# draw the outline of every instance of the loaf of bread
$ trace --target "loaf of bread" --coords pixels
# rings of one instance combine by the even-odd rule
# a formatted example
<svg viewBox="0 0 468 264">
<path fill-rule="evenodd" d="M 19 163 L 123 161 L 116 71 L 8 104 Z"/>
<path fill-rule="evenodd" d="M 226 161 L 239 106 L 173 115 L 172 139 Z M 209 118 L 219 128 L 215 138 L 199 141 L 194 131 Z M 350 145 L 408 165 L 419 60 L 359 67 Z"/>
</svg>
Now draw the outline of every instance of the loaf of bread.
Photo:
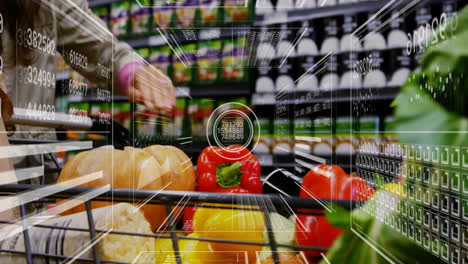
<svg viewBox="0 0 468 264">
<path fill-rule="evenodd" d="M 95 229 L 104 231 L 97 233 L 95 241 L 101 261 L 105 260 L 132 263 L 155 263 L 154 254 L 148 252 L 154 252 L 155 239 L 151 237 L 115 234 L 107 233 L 111 231 L 116 231 L 143 234 L 153 234 L 149 224 L 142 212 L 132 205 L 125 203 L 121 203 L 92 210 Z M 37 264 L 56 263 L 65 263 L 76 258 L 76 263 L 90 263 L 79 259 L 94 259 L 92 247 L 93 242 L 90 238 L 90 232 L 48 228 L 44 227 L 32 227 L 28 229 L 30 238 L 32 253 L 63 256 L 63 259 L 40 256 L 33 256 L 33 263 Z M 86 211 L 76 214 L 53 218 L 40 224 L 42 225 L 72 228 L 77 228 L 89 230 Z M 10 231 L 15 232 L 13 236 L 3 232 L 3 237 L 8 237 L 0 243 L 3 250 L 25 251 L 23 233 L 14 230 L 21 227 L 12 225 Z M 24 254 L 1 253 L 0 258 L 0 263 L 19 264 L 26 263 L 26 258 Z"/>
<path fill-rule="evenodd" d="M 102 187 L 110 184 L 112 188 L 120 188 L 154 190 L 168 190 L 191 191 L 195 190 L 195 174 L 192 162 L 183 151 L 171 146 L 160 146 L 156 145 L 143 149 L 128 147 L 123 150 L 118 150 L 110 148 L 100 148 L 89 151 L 81 152 L 68 161 L 62 170 L 57 183 L 62 185 L 74 179 L 98 172 L 102 172 L 102 178 L 87 183 L 80 186 L 87 187 Z M 156 230 L 164 224 L 167 216 L 165 207 L 160 205 L 142 204 L 138 201 L 134 206 L 140 206 L 151 225 L 152 230 Z M 109 205 L 109 202 L 102 202 L 92 201 L 92 207 L 96 208 Z M 80 205 L 66 212 L 65 214 L 80 212 L 84 210 L 84 206 Z"/>
</svg>

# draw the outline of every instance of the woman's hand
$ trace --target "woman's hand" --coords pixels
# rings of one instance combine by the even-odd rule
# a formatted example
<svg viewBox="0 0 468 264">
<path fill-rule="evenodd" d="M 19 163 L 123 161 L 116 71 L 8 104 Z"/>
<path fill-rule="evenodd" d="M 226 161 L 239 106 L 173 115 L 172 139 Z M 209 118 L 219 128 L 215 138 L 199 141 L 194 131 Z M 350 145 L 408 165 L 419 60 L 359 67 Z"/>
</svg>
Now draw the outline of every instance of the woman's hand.
<svg viewBox="0 0 468 264">
<path fill-rule="evenodd" d="M 175 89 L 170 79 L 163 73 L 155 67 L 151 65 L 145 65 L 137 68 L 128 88 L 127 94 L 130 101 L 142 103 L 148 107 L 154 109 L 154 108 L 171 109 L 175 106 Z"/>
</svg>

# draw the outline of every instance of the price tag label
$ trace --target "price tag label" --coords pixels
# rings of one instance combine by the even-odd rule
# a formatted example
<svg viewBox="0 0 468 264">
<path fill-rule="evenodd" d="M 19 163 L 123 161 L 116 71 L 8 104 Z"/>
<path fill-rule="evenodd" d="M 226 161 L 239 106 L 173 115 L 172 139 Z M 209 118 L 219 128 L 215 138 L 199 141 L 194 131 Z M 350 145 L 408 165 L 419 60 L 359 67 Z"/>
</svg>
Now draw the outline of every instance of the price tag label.
<svg viewBox="0 0 468 264">
<path fill-rule="evenodd" d="M 186 97 L 190 97 L 190 88 L 188 87 L 177 87 L 176 90 L 176 97 L 180 97 L 181 98 Z"/>
<path fill-rule="evenodd" d="M 148 42 L 149 46 L 157 46 L 165 44 L 164 36 L 163 38 L 161 35 L 156 35 L 158 36 L 153 36 L 149 38 Z"/>
<path fill-rule="evenodd" d="M 221 30 L 219 29 L 204 29 L 206 30 L 201 30 L 199 33 L 199 39 L 202 40 L 219 39 L 221 36 Z"/>
</svg>

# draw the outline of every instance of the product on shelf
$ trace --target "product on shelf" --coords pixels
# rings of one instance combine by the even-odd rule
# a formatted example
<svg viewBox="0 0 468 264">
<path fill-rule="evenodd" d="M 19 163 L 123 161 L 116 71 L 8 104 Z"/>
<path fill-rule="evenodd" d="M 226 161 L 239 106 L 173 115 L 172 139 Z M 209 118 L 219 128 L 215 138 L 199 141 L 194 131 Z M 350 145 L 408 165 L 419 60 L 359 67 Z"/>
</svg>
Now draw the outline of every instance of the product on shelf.
<svg viewBox="0 0 468 264">
<path fill-rule="evenodd" d="M 245 37 L 241 37 L 224 41 L 223 46 L 222 69 L 222 73 L 223 80 L 234 81 L 243 81 L 247 80 L 247 53 L 246 55 L 247 40 Z"/>
<path fill-rule="evenodd" d="M 359 139 L 358 152 L 361 153 L 380 154 L 380 146 L 382 141 L 379 133 L 380 127 L 380 118 L 376 116 L 364 116 L 359 118 Z"/>
<path fill-rule="evenodd" d="M 155 240 L 153 237 L 139 236 L 132 236 L 116 234 L 110 234 L 101 236 L 96 240 L 91 240 L 89 231 L 77 231 L 72 229 L 89 229 L 87 212 L 80 213 L 62 217 L 48 218 L 41 224 L 51 226 L 67 228 L 71 230 L 64 230 L 47 228 L 32 226 L 28 228 L 30 240 L 32 245 L 43 245 L 33 249 L 36 254 L 48 254 L 56 256 L 75 256 L 79 251 L 80 255 L 79 258 L 88 259 L 94 259 L 94 254 L 92 248 L 87 245 L 96 243 L 97 250 L 101 258 L 107 261 L 112 261 L 128 263 L 135 261 L 141 252 L 154 252 L 155 248 Z M 115 205 L 91 210 L 96 230 L 97 229 L 105 231 L 110 230 L 118 232 L 124 232 L 137 233 L 147 235 L 152 235 L 153 233 L 148 222 L 140 210 L 132 205 L 125 203 L 120 203 Z M 17 234 L 7 238 L 2 238 L 1 250 L 13 250 L 25 252 L 26 248 L 23 233 L 15 231 Z M 26 263 L 25 255 L 11 255 L 3 252 L 0 256 L 0 262 L 13 264 L 22 263 Z M 44 257 L 34 256 L 34 263 L 48 263 L 49 257 Z M 150 263 L 154 263 L 155 259 L 154 254 L 148 254 L 144 259 Z M 11 225 L 12 231 L 19 228 L 17 225 Z M 46 211 L 53 211 L 50 208 Z M 56 208 L 61 207 L 58 204 Z"/>
<path fill-rule="evenodd" d="M 210 117 L 214 110 L 214 100 L 209 98 L 201 98 L 199 101 L 199 108 L 201 121 L 202 121 L 200 130 L 202 129 L 205 131 L 200 131 L 200 135 L 210 136 L 212 135 L 212 131 L 206 130 L 206 127 L 208 127 L 208 122 Z"/>
<path fill-rule="evenodd" d="M 188 84 L 194 82 L 193 73 L 193 69 L 195 61 L 196 44 L 186 44 L 176 47 L 175 52 L 173 55 L 173 81 L 177 84 Z"/>
<path fill-rule="evenodd" d="M 258 0 L 257 2 L 256 0 L 255 13 L 257 15 L 263 15 L 270 14 L 275 12 L 273 4 L 271 0 Z"/>
<path fill-rule="evenodd" d="M 127 102 L 113 102 L 112 105 L 114 106 L 112 111 L 113 117 L 112 119 L 120 124 L 127 129 L 130 130 L 131 122 L 131 103 Z"/>
<path fill-rule="evenodd" d="M 213 83 L 217 81 L 220 77 L 221 64 L 220 63 L 220 56 L 222 49 L 222 43 L 219 39 L 215 41 L 211 41 L 199 42 L 198 46 L 197 55 L 197 81 L 202 84 Z"/>
<path fill-rule="evenodd" d="M 72 183 L 74 188 L 76 183 L 70 180 L 81 178 L 87 175 L 94 175 L 95 180 L 79 185 L 82 187 L 101 187 L 109 185 L 113 188 L 125 188 L 151 190 L 158 190 L 163 189 L 170 190 L 193 191 L 195 187 L 195 173 L 190 159 L 180 150 L 171 146 L 156 146 L 140 149 L 126 147 L 124 151 L 111 148 L 99 148 L 88 151 L 81 152 L 67 162 L 61 172 L 57 181 L 58 184 L 66 186 Z M 155 230 L 164 224 L 167 216 L 165 207 L 160 205 L 145 205 L 141 208 L 151 225 L 151 230 Z M 65 212 L 65 214 L 84 211 L 84 205 L 81 204 Z M 90 205 L 94 208 L 110 205 L 109 202 L 92 201 Z"/>
<path fill-rule="evenodd" d="M 70 68 L 68 64 L 67 64 L 62 56 L 57 56 L 56 71 L 59 72 L 63 72 L 69 70 L 70 70 Z"/>
<path fill-rule="evenodd" d="M 177 98 L 176 101 L 176 105 L 174 109 L 172 111 L 172 118 L 173 123 L 172 128 L 172 136 L 177 137 L 179 137 L 189 135 L 185 123 L 186 98 Z"/>
<path fill-rule="evenodd" d="M 343 17 L 342 32 L 343 32 L 340 43 L 340 47 L 341 53 L 339 56 L 340 71 L 341 75 L 339 89 L 360 88 L 362 85 L 362 81 L 361 76 L 357 75 L 354 70 L 359 60 L 359 55 L 362 49 L 362 47 L 358 37 L 354 33 L 355 31 L 361 23 L 359 23 L 359 18 L 357 14 L 347 15 Z"/>
<path fill-rule="evenodd" d="M 369 60 L 369 67 L 368 71 L 365 75 L 363 82 L 363 87 L 368 88 L 376 88 L 385 87 L 387 84 L 386 67 L 388 66 L 386 61 L 384 49 L 388 48 L 385 38 L 383 34 L 379 28 L 382 24 L 381 18 L 379 16 L 375 16 L 375 13 L 368 13 L 367 17 L 371 21 L 366 25 L 366 29 L 368 32 L 364 38 L 364 48 L 367 52 L 363 52 L 364 56 L 364 60 Z"/>
<path fill-rule="evenodd" d="M 174 21 L 175 3 L 174 1 L 156 0 L 155 0 L 154 5 L 153 12 L 154 30 L 156 31 L 158 28 L 162 30 L 169 28 L 170 28 Z"/>
<path fill-rule="evenodd" d="M 277 154 L 284 155 L 291 153 L 293 141 L 292 134 L 291 120 L 287 117 L 280 117 L 276 116 L 274 120 L 274 139 L 273 154 Z"/>
<path fill-rule="evenodd" d="M 176 10 L 176 18 L 177 26 L 180 27 L 186 28 L 195 27 L 197 21 L 197 17 L 199 2 L 199 0 L 180 0 L 175 3 L 177 3 Z"/>
<path fill-rule="evenodd" d="M 106 26 L 107 27 L 109 26 L 110 18 L 109 20 L 110 16 L 109 7 L 105 6 L 101 6 L 99 7 L 95 7 L 91 8 L 92 12 L 101 19 Z"/>
<path fill-rule="evenodd" d="M 356 127 L 356 123 L 354 119 L 350 117 L 337 117 L 336 120 L 336 145 L 335 152 L 338 154 L 349 155 L 353 155 L 357 149 L 358 141 L 357 137 L 353 134 Z"/>
<path fill-rule="evenodd" d="M 277 65 L 278 69 L 277 71 L 278 75 L 275 82 L 276 91 L 294 91 L 296 87 L 295 80 L 300 76 L 296 76 L 296 70 L 295 66 L 296 58 L 296 51 L 293 43 L 296 38 L 295 32 L 292 26 L 287 24 L 281 24 L 279 31 L 279 40 L 278 44 L 276 48 Z"/>
<path fill-rule="evenodd" d="M 147 48 L 140 48 L 135 50 L 138 55 L 140 55 L 146 62 L 149 59 L 150 53 L 149 49 Z"/>
<path fill-rule="evenodd" d="M 433 8 L 429 5 L 425 5 L 420 7 L 415 10 L 414 19 L 415 25 L 416 27 L 414 32 L 418 32 L 412 36 L 413 44 L 413 50 L 412 54 L 416 65 L 421 65 L 421 61 L 426 47 L 430 42 L 433 36 L 432 27 L 434 22 L 433 21 L 434 17 L 432 11 L 433 13 Z"/>
<path fill-rule="evenodd" d="M 319 70 L 317 65 L 314 64 L 318 62 L 318 58 L 319 53 L 316 40 L 317 40 L 316 31 L 313 21 L 305 21 L 301 23 L 299 34 L 304 34 L 297 44 L 297 76 L 301 77 L 297 81 L 297 90 L 309 91 L 318 90 L 319 86 L 317 77 L 315 72 Z"/>
<path fill-rule="evenodd" d="M 338 70 L 338 61 L 336 53 L 339 52 L 339 36 L 338 19 L 335 17 L 330 17 L 322 20 L 323 34 L 322 38 L 323 38 L 320 51 L 321 55 L 328 57 L 323 57 L 324 68 L 323 72 L 319 74 L 320 84 L 320 90 L 325 91 L 329 91 L 337 89 L 340 83 L 339 79 Z"/>
<path fill-rule="evenodd" d="M 332 128 L 332 119 L 328 117 L 319 117 L 314 120 L 314 128 L 315 136 L 320 140 L 314 143 L 313 148 L 313 153 L 317 155 L 324 156 L 326 157 L 332 155 L 334 148 L 333 149 L 334 143 Z"/>
<path fill-rule="evenodd" d="M 200 25 L 203 26 L 214 26 L 218 25 L 221 21 L 222 19 L 220 6 L 222 6 L 222 1 L 220 0 L 199 0 L 200 2 Z"/>
<path fill-rule="evenodd" d="M 130 7 L 130 3 L 125 1 L 121 2 L 112 3 L 111 8 L 111 32 L 116 36 L 123 36 L 128 34 L 130 21 L 130 13 L 129 15 Z"/>
<path fill-rule="evenodd" d="M 388 82 L 388 86 L 400 86 L 404 84 L 408 78 L 412 67 L 411 56 L 406 46 L 409 40 L 407 36 L 408 28 L 408 22 L 406 18 L 401 15 L 399 11 L 392 11 L 392 21 L 390 25 L 391 28 L 387 36 L 387 41 L 389 50 L 387 56 L 389 59 L 389 70 L 390 74 Z"/>
<path fill-rule="evenodd" d="M 288 11 L 294 9 L 295 6 L 294 3 L 296 1 L 292 0 L 277 0 L 276 5 L 276 10 L 280 12 L 283 11 Z"/>
<path fill-rule="evenodd" d="M 311 117 L 299 117 L 294 119 L 294 152 L 300 152 L 308 154 L 313 152 L 313 144 L 314 140 L 313 123 Z"/>
<path fill-rule="evenodd" d="M 197 98 L 193 99 L 190 99 L 187 113 L 190 119 L 191 134 L 193 138 L 193 136 L 202 137 L 206 132 L 205 128 L 203 124 L 203 117 L 201 107 L 201 99 Z"/>
<path fill-rule="evenodd" d="M 250 20 L 254 12 L 254 8 L 253 3 L 255 1 L 249 0 L 243 0 L 239 1 L 237 0 L 224 0 L 224 22 L 227 23 L 235 23 L 244 22 Z"/>
<path fill-rule="evenodd" d="M 276 61 L 274 60 L 276 53 L 275 46 L 276 38 L 275 33 L 271 31 L 266 27 L 261 27 L 259 34 L 259 43 L 256 50 L 256 69 L 257 73 L 256 80 L 256 92 L 262 93 L 267 92 L 273 93 L 275 91 L 275 87 L 274 78 L 277 76 L 275 67 Z"/>
<path fill-rule="evenodd" d="M 131 16 L 131 25 L 132 33 L 137 35 L 140 34 L 149 33 L 151 30 L 152 26 L 151 13 L 151 9 L 147 7 L 143 7 L 139 1 L 135 2 L 132 1 L 131 4 L 130 12 Z"/>
<path fill-rule="evenodd" d="M 160 112 L 155 109 L 150 109 L 143 105 L 137 103 L 133 121 L 136 131 L 137 136 L 152 136 L 157 134 L 157 130 L 158 120 Z"/>
<path fill-rule="evenodd" d="M 258 126 L 257 128 L 257 124 L 254 124 L 254 135 L 253 142 L 258 142 L 254 150 L 253 149 L 254 153 L 269 154 L 271 154 L 272 150 L 273 142 L 273 121 L 271 118 L 263 117 L 259 117 L 258 120 Z"/>
<path fill-rule="evenodd" d="M 169 46 L 163 46 L 159 47 L 154 47 L 150 49 L 150 52 L 148 61 L 153 65 L 164 73 L 169 76 L 172 76 L 171 61 L 171 50 Z"/>
</svg>

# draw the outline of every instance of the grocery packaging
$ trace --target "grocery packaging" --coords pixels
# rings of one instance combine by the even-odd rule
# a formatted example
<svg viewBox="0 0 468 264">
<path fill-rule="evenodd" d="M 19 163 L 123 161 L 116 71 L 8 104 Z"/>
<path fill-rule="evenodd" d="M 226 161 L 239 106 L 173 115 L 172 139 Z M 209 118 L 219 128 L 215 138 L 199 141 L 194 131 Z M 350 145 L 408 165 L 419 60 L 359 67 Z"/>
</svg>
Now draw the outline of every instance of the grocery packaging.
<svg viewBox="0 0 468 264">
<path fill-rule="evenodd" d="M 371 187 L 367 185 L 365 181 L 360 178 L 346 174 L 342 168 L 338 166 L 326 165 L 320 165 L 311 169 L 304 178 L 300 193 L 300 197 L 307 198 L 339 200 L 349 200 L 366 201 L 373 195 L 374 191 Z M 296 221 L 296 244 L 319 247 L 330 247 L 336 239 L 343 231 L 333 226 L 329 223 L 324 215 L 301 215 L 300 212 L 309 212 L 324 213 L 324 210 L 307 210 L 302 209 L 298 214 Z M 310 250 L 304 252 L 310 256 L 320 256 L 321 251 Z M 329 204 L 325 206 L 333 206 Z"/>
<path fill-rule="evenodd" d="M 251 19 L 254 12 L 253 0 L 240 0 L 242 1 L 234 0 L 224 0 L 224 22 L 229 24 L 236 23 L 247 22 Z"/>
<path fill-rule="evenodd" d="M 318 74 L 320 85 L 319 83 L 320 90 L 325 91 L 329 91 L 337 89 L 339 87 L 340 79 L 338 73 L 338 59 L 336 53 L 340 50 L 339 43 L 339 35 L 338 18 L 334 17 L 328 17 L 330 18 L 323 19 L 321 27 L 323 31 L 321 32 L 322 42 L 320 50 L 321 55 L 325 56 L 330 53 L 331 53 L 328 57 L 324 58 L 324 69 L 322 73 Z"/>
<path fill-rule="evenodd" d="M 368 32 L 365 37 L 364 46 L 363 59 L 366 59 L 370 61 L 370 67 L 369 71 L 365 74 L 363 82 L 363 87 L 368 88 L 374 88 L 385 87 L 388 81 L 386 73 L 388 72 L 388 59 L 385 54 L 384 50 L 388 47 L 384 36 L 378 29 L 382 24 L 381 18 L 377 15 L 376 17 L 374 12 L 366 14 L 368 18 L 374 17 L 366 26 Z"/>
<path fill-rule="evenodd" d="M 142 7 L 140 3 L 138 2 L 133 2 L 132 0 L 131 5 L 130 11 L 131 17 L 131 23 L 132 33 L 135 35 L 141 34 L 148 33 L 151 31 L 152 22 L 151 17 L 151 9 L 147 7 Z"/>
<path fill-rule="evenodd" d="M 83 259 L 94 259 L 93 247 L 89 246 L 94 242 L 90 238 L 90 231 L 65 230 L 33 226 L 28 229 L 32 252 L 39 254 L 48 254 L 69 257 L 77 257 Z M 136 258 L 141 254 L 155 251 L 155 241 L 153 237 L 133 236 L 114 234 L 96 233 L 97 249 L 102 261 L 108 261 L 144 263 L 154 263 L 155 259 L 153 254 L 146 255 L 143 262 Z M 113 205 L 92 210 L 95 229 L 110 231 L 130 232 L 149 235 L 153 234 L 149 224 L 142 212 L 132 205 L 123 203 Z M 77 214 L 49 219 L 40 224 L 59 228 L 82 229 L 88 230 L 88 220 L 86 211 Z M 4 229 L 3 240 L 1 246 L 2 250 L 10 250 L 25 251 L 24 234 L 15 230 L 22 227 L 15 224 Z M 25 255 L 2 253 L 0 257 L 0 263 L 26 263 Z M 42 264 L 57 262 L 61 259 L 34 256 L 33 263 Z M 89 262 L 77 260 L 73 263 L 87 263 Z"/>
<path fill-rule="evenodd" d="M 76 155 L 67 162 L 61 172 L 58 179 L 58 184 L 65 184 L 69 180 L 95 173 L 102 172 L 102 177 L 86 184 L 80 185 L 83 187 L 100 187 L 110 184 L 112 188 L 129 188 L 134 189 L 157 190 L 163 189 L 170 190 L 193 191 L 195 187 L 195 173 L 190 159 L 181 151 L 176 148 L 169 146 L 152 146 L 143 150 L 129 147 L 124 150 L 119 150 L 107 148 L 100 148 L 82 152 Z M 153 231 L 163 224 L 167 216 L 164 206 L 154 205 L 144 205 L 142 210 L 149 221 Z M 93 208 L 105 206 L 111 204 L 108 202 L 103 202 L 93 201 L 91 204 Z M 69 210 L 65 213 L 79 212 L 84 210 L 84 206 L 80 205 Z"/>
<path fill-rule="evenodd" d="M 179 0 L 178 2 L 177 0 L 176 14 L 176 18 L 177 26 L 179 27 L 186 28 L 195 27 L 198 15 L 198 12 L 199 0 Z"/>
<path fill-rule="evenodd" d="M 148 60 L 149 62 L 164 73 L 169 76 L 172 76 L 171 57 L 171 50 L 169 46 L 163 46 L 159 47 L 154 47 L 150 49 L 150 52 Z"/>
<path fill-rule="evenodd" d="M 114 117 L 113 115 L 113 120 L 116 121 L 129 130 L 130 130 L 131 120 L 131 103 L 127 102 L 114 102 L 113 104 L 114 106 L 113 111 Z"/>
<path fill-rule="evenodd" d="M 289 154 L 292 150 L 293 140 L 293 134 L 292 121 L 287 117 L 276 117 L 273 122 L 274 122 L 274 140 L 273 153 L 283 155 Z"/>
<path fill-rule="evenodd" d="M 196 44 L 186 44 L 176 47 L 175 52 L 173 55 L 173 79 L 176 84 L 189 84 L 194 80 L 193 75 L 193 69 L 195 61 Z"/>
<path fill-rule="evenodd" d="M 91 8 L 92 12 L 100 18 L 107 28 L 109 28 L 110 24 L 110 14 L 109 7 L 107 6 L 102 6 L 100 7 L 95 7 Z"/>
<path fill-rule="evenodd" d="M 406 46 L 409 41 L 407 34 L 404 32 L 408 32 L 408 23 L 407 18 L 400 15 L 399 11 L 396 10 L 392 12 L 392 21 L 390 25 L 391 29 L 387 36 L 387 42 L 389 50 L 387 55 L 389 59 L 389 69 L 391 73 L 388 84 L 390 86 L 400 86 L 404 84 L 408 78 L 413 65 L 412 66 L 411 54 Z"/>
<path fill-rule="evenodd" d="M 319 117 L 314 120 L 314 127 L 315 135 L 319 140 L 318 142 L 314 143 L 313 148 L 313 153 L 317 155 L 324 156 L 329 156 L 333 153 L 334 145 L 334 140 L 332 132 L 332 119 L 327 117 Z"/>
<path fill-rule="evenodd" d="M 140 104 L 136 104 L 136 109 L 133 118 L 134 127 L 138 136 L 151 136 L 157 134 L 158 120 L 160 112 L 155 109 L 150 109 L 145 106 Z"/>
<path fill-rule="evenodd" d="M 208 126 L 209 119 L 214 110 L 214 100 L 209 98 L 202 98 L 198 101 L 199 103 L 199 116 L 201 119 L 200 127 L 198 130 L 200 133 L 200 135 L 208 136 L 212 136 L 212 131 L 206 129 Z"/>
<path fill-rule="evenodd" d="M 270 31 L 272 30 L 265 26 L 260 28 L 260 31 L 258 35 L 258 44 L 256 48 L 256 57 L 255 68 L 257 72 L 256 75 L 256 91 L 260 93 L 267 92 L 273 93 L 275 89 L 275 85 L 274 80 L 276 77 L 277 64 L 277 60 L 274 60 L 276 53 L 275 46 L 277 41 L 277 37 L 275 33 Z"/>
<path fill-rule="evenodd" d="M 297 75 L 296 62 L 296 55 L 297 55 L 295 47 L 293 44 L 296 39 L 295 30 L 292 24 L 281 24 L 278 32 L 279 36 L 279 41 L 276 50 L 277 61 L 275 65 L 277 68 L 277 77 L 275 81 L 275 86 L 277 91 L 291 91 L 295 90 L 296 86 L 295 80 L 301 77 Z"/>
<path fill-rule="evenodd" d="M 246 48 L 247 41 L 245 37 L 240 38 L 225 40 L 223 44 L 222 61 L 223 75 L 222 73 L 223 80 L 234 81 L 243 81 L 247 80 L 247 73 L 248 75 L 247 66 Z"/>
<path fill-rule="evenodd" d="M 173 136 L 176 137 L 186 136 L 189 135 L 189 134 L 187 130 L 185 116 L 186 118 L 186 111 L 185 113 L 186 107 L 186 99 L 184 98 L 177 98 L 176 101 L 176 106 L 173 110 Z"/>
<path fill-rule="evenodd" d="M 111 8 L 111 32 L 116 36 L 122 36 L 127 35 L 129 31 L 130 17 L 129 11 L 130 11 L 130 3 L 125 1 L 123 2 L 112 3 Z"/>
<path fill-rule="evenodd" d="M 255 145 L 254 153 L 269 154 L 271 153 L 273 144 L 273 120 L 270 118 L 258 118 L 258 127 L 255 123 L 254 126 L 254 142 L 258 142 L 256 146 Z"/>
<path fill-rule="evenodd" d="M 305 117 L 299 117 L 294 120 L 294 152 L 299 151 L 297 152 L 308 153 L 306 154 L 312 153 L 314 140 L 313 123 L 311 118 Z"/>
<path fill-rule="evenodd" d="M 304 37 L 298 42 L 297 47 L 297 66 L 298 76 L 303 76 L 297 82 L 297 90 L 313 91 L 313 90 L 317 91 L 319 87 L 318 80 L 314 68 L 320 57 L 317 44 L 317 29 L 314 28 L 315 24 L 311 21 L 304 21 L 301 25 L 300 32 L 304 34 Z"/>
<path fill-rule="evenodd" d="M 157 31 L 157 29 L 163 30 L 167 29 L 171 27 L 175 18 L 174 19 L 175 13 L 175 1 L 155 0 L 153 11 L 154 30 Z"/>
<path fill-rule="evenodd" d="M 214 26 L 218 25 L 221 21 L 222 19 L 220 6 L 222 5 L 222 1 L 220 0 L 200 0 L 200 26 Z"/>
<path fill-rule="evenodd" d="M 150 52 L 148 48 L 140 48 L 135 50 L 137 54 L 141 56 L 143 59 L 148 60 L 149 58 Z"/>
<path fill-rule="evenodd" d="M 199 42 L 198 46 L 197 55 L 197 82 L 202 84 L 213 83 L 217 81 L 220 77 L 220 72 L 221 68 L 220 61 L 221 45 L 221 41 L 209 41 L 205 42 Z"/>
<path fill-rule="evenodd" d="M 356 123 L 354 119 L 350 117 L 338 117 L 336 120 L 336 146 L 335 151 L 337 154 L 350 155 L 354 154 L 357 148 L 358 143 L 358 139 L 354 133 L 356 129 Z"/>
</svg>

